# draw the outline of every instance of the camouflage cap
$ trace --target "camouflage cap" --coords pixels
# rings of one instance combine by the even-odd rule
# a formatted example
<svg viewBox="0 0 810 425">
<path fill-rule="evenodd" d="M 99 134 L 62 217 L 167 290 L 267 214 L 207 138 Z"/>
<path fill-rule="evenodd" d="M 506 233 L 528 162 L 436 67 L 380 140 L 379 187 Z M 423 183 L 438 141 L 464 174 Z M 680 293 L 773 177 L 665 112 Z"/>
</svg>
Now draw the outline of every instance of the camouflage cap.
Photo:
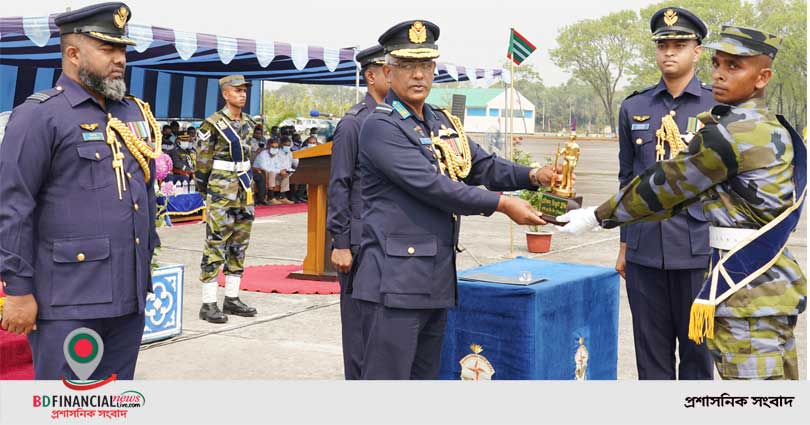
<svg viewBox="0 0 810 425">
<path fill-rule="evenodd" d="M 776 56 L 783 38 L 757 29 L 731 26 L 723 26 L 721 32 L 721 39 L 705 46 L 707 48 L 725 52 L 733 55 L 742 56 L 753 56 L 764 54 L 773 59 Z"/>
<path fill-rule="evenodd" d="M 234 75 L 230 75 L 219 79 L 219 84 L 220 88 L 224 88 L 226 86 L 231 86 L 236 87 L 245 85 L 250 86 L 253 84 L 249 81 L 247 81 L 243 75 L 236 74 Z"/>
</svg>

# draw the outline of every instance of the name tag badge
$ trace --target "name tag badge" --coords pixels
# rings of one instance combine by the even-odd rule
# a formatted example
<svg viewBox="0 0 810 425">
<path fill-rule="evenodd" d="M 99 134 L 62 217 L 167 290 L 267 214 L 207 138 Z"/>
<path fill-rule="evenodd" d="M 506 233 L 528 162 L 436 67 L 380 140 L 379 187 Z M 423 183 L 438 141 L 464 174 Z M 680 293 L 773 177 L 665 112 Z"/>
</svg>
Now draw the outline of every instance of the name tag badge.
<svg viewBox="0 0 810 425">
<path fill-rule="evenodd" d="M 649 123 L 635 123 L 631 125 L 631 130 L 648 130 L 650 125 Z"/>
<path fill-rule="evenodd" d="M 433 143 L 431 138 L 420 138 L 420 143 L 424 145 L 430 145 Z"/>
<path fill-rule="evenodd" d="M 92 132 L 88 133 L 82 133 L 82 137 L 84 142 L 91 141 L 104 141 L 104 134 L 100 132 Z"/>
</svg>

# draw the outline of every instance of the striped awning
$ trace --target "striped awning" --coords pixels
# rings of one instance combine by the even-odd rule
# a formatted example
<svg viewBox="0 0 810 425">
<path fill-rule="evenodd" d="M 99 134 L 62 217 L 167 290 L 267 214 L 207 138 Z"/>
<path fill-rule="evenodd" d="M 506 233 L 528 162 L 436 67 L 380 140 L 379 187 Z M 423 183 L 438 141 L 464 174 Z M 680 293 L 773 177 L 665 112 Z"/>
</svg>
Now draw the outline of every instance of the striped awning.
<svg viewBox="0 0 810 425">
<path fill-rule="evenodd" d="M 208 115 L 223 105 L 216 80 L 228 74 L 243 74 L 247 79 L 294 83 L 354 86 L 358 65 L 354 58 L 355 49 L 328 48 L 275 41 L 261 41 L 198 33 L 189 33 L 130 22 L 127 34 L 138 43 L 127 48 L 127 84 L 132 94 L 149 102 L 158 118 L 200 118 Z M 61 59 L 58 30 L 51 17 L 18 17 L 0 18 L 0 111 L 10 110 L 32 93 L 52 86 L 61 73 Z M 435 83 L 472 80 L 502 78 L 503 70 L 467 67 L 439 63 Z M 261 84 L 254 84 L 248 95 L 247 113 L 260 114 Z"/>
</svg>

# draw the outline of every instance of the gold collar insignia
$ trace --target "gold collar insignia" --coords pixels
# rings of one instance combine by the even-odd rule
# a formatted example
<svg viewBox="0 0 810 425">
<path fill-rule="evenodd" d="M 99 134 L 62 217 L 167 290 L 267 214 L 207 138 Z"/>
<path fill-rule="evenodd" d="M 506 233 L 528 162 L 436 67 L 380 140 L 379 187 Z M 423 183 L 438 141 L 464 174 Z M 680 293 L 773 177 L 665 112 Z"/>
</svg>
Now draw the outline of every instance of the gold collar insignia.
<svg viewBox="0 0 810 425">
<path fill-rule="evenodd" d="M 672 26 L 676 23 L 677 23 L 679 16 L 678 18 L 677 12 L 672 9 L 667 9 L 664 14 L 664 23 L 668 26 Z"/>
<path fill-rule="evenodd" d="M 424 43 L 427 38 L 427 29 L 421 21 L 414 22 L 409 30 L 409 39 L 412 43 L 419 44 Z"/>
<path fill-rule="evenodd" d="M 97 123 L 89 123 L 87 124 L 80 124 L 80 127 L 85 130 L 89 131 L 93 131 L 97 128 L 99 124 Z"/>
<path fill-rule="evenodd" d="M 650 117 L 651 116 L 645 115 L 643 116 L 635 115 L 632 117 L 634 121 L 641 122 L 647 121 Z"/>
</svg>

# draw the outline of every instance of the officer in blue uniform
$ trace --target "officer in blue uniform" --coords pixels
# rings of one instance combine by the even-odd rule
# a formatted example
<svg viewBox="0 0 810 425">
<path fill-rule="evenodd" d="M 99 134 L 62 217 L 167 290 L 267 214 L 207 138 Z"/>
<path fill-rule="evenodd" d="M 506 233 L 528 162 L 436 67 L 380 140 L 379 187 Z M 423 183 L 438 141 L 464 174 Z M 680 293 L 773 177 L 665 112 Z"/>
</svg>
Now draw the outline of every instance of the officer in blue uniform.
<svg viewBox="0 0 810 425">
<path fill-rule="evenodd" d="M 368 91 L 363 101 L 351 107 L 337 125 L 333 138 L 331 170 L 328 199 L 327 228 L 334 239 L 331 260 L 338 273 L 341 290 L 340 298 L 342 341 L 345 379 L 351 380 L 360 378 L 362 351 L 363 350 L 359 311 L 351 297 L 351 273 L 362 235 L 362 224 L 361 220 L 362 206 L 360 178 L 360 170 L 357 165 L 358 147 L 358 139 L 362 125 L 366 118 L 384 98 L 388 91 L 388 84 L 382 71 L 382 66 L 385 60 L 385 54 L 382 46 L 376 45 L 360 51 L 356 58 L 361 67 L 361 74 L 367 86 Z"/>
<path fill-rule="evenodd" d="M 639 379 L 713 379 L 712 361 L 705 344 L 697 345 L 687 338 L 690 307 L 702 284 L 709 260 L 708 224 L 700 206 L 694 203 L 687 210 L 665 221 L 633 224 L 622 227 L 620 248 L 616 268 L 626 279 L 628 298 L 632 314 L 636 356 Z M 658 84 L 633 93 L 621 104 L 619 118 L 620 165 L 619 176 L 620 186 L 625 185 L 657 161 L 675 156 L 678 149 L 683 149 L 699 127 L 697 115 L 715 105 L 710 87 L 697 79 L 695 68 L 701 52 L 701 42 L 707 33 L 706 26 L 697 16 L 681 8 L 669 7 L 657 11 L 651 18 L 650 25 L 656 47 L 656 60 L 662 76 Z M 680 363 L 676 371 L 676 340 Z"/>
<path fill-rule="evenodd" d="M 378 38 L 387 53 L 383 70 L 391 87 L 384 100 L 366 120 L 360 133 L 359 146 L 363 208 L 362 221 L 363 229 L 351 294 L 360 308 L 364 345 L 361 379 L 434 379 L 438 374 L 440 351 L 445 329 L 447 310 L 456 303 L 456 272 L 455 261 L 461 215 L 488 215 L 500 210 L 519 224 L 546 224 L 527 201 L 493 192 L 536 188 L 550 183 L 555 171 L 550 168 L 530 169 L 488 154 L 466 136 L 459 120 L 443 109 L 424 103 L 432 84 L 438 53 L 439 28 L 431 22 L 416 20 L 397 24 Z"/>
<path fill-rule="evenodd" d="M 36 379 L 76 379 L 63 353 L 64 337 L 81 326 L 93 329 L 102 337 L 104 354 L 90 379 L 104 379 L 114 373 L 121 379 L 132 379 L 144 328 L 144 304 L 151 287 L 150 264 L 154 248 L 160 243 L 155 230 L 154 158 L 160 154 L 160 130 L 146 104 L 127 95 L 124 80 L 125 48 L 135 43 L 126 36 L 125 26 L 132 14 L 124 3 L 101 3 L 58 15 L 54 21 L 60 27 L 63 71 L 55 87 L 32 95 L 12 112 L 0 153 L 0 275 L 7 295 L 1 326 L 11 332 L 27 334 L 32 351 Z"/>
</svg>

